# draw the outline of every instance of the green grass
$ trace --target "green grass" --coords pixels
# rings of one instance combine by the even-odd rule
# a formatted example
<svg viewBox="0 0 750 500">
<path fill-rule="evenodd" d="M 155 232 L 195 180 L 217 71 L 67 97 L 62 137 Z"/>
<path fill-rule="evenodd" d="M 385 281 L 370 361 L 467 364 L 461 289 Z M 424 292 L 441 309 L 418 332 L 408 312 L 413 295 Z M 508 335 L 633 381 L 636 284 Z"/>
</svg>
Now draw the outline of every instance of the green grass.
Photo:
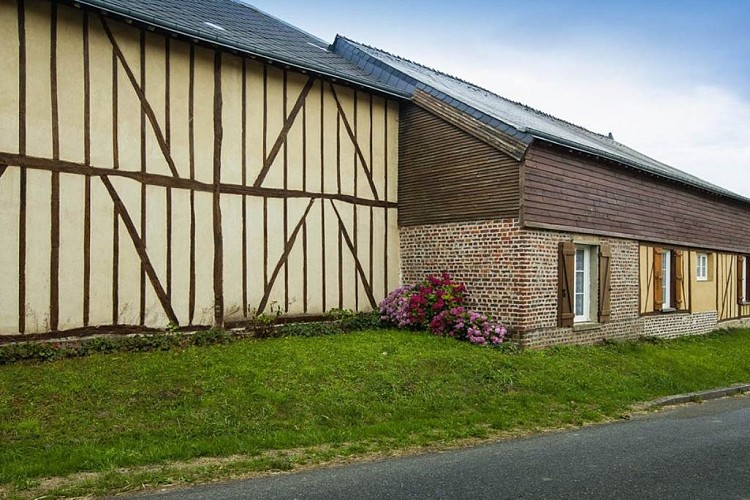
<svg viewBox="0 0 750 500">
<path fill-rule="evenodd" d="M 73 492 L 103 492 L 133 488 L 138 483 L 162 484 L 224 477 L 243 471 L 285 468 L 338 457 L 435 444 L 443 445 L 460 440 L 600 421 L 624 415 L 632 404 L 662 396 L 750 381 L 750 330 L 658 343 L 636 342 L 594 347 L 569 347 L 509 354 L 423 334 L 387 330 L 316 338 L 289 338 L 235 343 L 162 352 L 113 354 L 32 364 L 22 363 L 0 367 L 0 486 L 17 493 L 38 486 L 40 478 L 90 471 L 103 473 L 94 480 L 86 477 Z M 203 465 L 185 473 L 171 466 L 122 474 L 116 470 L 204 457 L 225 457 L 233 455 L 243 458 L 220 466 Z"/>
</svg>

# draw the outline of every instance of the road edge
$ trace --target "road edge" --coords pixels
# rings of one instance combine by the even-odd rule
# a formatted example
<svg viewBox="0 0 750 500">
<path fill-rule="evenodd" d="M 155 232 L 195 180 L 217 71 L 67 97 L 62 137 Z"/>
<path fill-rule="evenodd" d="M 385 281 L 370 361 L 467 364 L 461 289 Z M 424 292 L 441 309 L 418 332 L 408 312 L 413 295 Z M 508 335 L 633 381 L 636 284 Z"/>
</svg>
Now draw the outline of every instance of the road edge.
<svg viewBox="0 0 750 500">
<path fill-rule="evenodd" d="M 634 406 L 635 411 L 645 410 L 669 406 L 672 406 L 694 402 L 706 401 L 734 395 L 744 394 L 750 392 L 750 383 L 741 383 L 726 387 L 675 395 L 663 397 Z"/>
</svg>

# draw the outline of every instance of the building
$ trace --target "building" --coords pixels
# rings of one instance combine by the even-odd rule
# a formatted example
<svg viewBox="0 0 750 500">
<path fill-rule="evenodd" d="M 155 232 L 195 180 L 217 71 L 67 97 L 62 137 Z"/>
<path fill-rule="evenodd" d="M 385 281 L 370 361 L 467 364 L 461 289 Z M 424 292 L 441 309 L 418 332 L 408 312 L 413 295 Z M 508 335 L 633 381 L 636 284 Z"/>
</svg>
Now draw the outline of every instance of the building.
<svg viewBox="0 0 750 500">
<path fill-rule="evenodd" d="M 399 89 L 382 84 L 327 48 L 328 44 L 260 11 L 232 0 L 95 0 L 87 1 L 3 0 L 0 4 L 0 55 L 4 64 L 0 86 L 0 334 L 60 332 L 100 325 L 212 325 L 279 308 L 286 314 L 319 313 L 333 308 L 370 309 L 398 280 L 398 235 L 396 209 Z"/>
<path fill-rule="evenodd" d="M 498 96 L 456 78 L 339 36 L 331 45 L 251 7 L 232 0 L 86 0 L 80 1 L 2 0 L 0 54 L 7 65 L 0 82 L 0 334 L 64 336 L 75 330 L 226 324 L 279 308 L 285 314 L 315 315 L 334 308 L 370 310 L 398 283 L 416 281 L 429 272 L 447 271 L 470 286 L 474 307 L 498 317 L 527 346 L 652 335 L 669 336 L 705 332 L 750 316 L 748 268 L 750 237 L 743 222 L 750 213 L 750 200 L 655 161 L 615 141 Z"/>
<path fill-rule="evenodd" d="M 750 315 L 748 268 L 750 200 L 656 161 L 615 141 L 611 136 L 603 136 L 506 99 L 454 77 L 339 36 L 333 49 L 375 78 L 407 90 L 412 100 L 401 106 L 398 211 L 403 279 L 409 283 L 430 272 L 447 271 L 470 288 L 475 307 L 502 319 L 525 345 L 536 346 L 654 335 L 665 337 L 712 331 L 720 324 L 729 325 Z"/>
</svg>

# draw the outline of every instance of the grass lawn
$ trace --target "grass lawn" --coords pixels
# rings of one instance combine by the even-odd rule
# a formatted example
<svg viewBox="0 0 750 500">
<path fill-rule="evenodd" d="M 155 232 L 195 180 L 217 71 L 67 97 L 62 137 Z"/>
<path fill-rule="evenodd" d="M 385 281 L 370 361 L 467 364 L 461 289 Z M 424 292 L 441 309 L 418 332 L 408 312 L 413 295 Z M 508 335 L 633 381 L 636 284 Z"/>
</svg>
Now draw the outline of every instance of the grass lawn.
<svg viewBox="0 0 750 500">
<path fill-rule="evenodd" d="M 163 352 L 111 354 L 33 364 L 22 363 L 0 367 L 0 495 L 106 493 L 138 488 L 142 482 L 154 485 L 207 480 L 262 470 L 281 469 L 348 456 L 419 446 L 444 445 L 466 438 L 483 438 L 598 421 L 625 415 L 632 404 L 667 395 L 750 381 L 750 330 L 658 343 L 635 342 L 594 347 L 571 347 L 509 353 L 476 347 L 427 334 L 385 330 L 315 338 L 290 338 L 236 343 Z M 63 476 L 81 472 L 100 472 L 67 482 L 41 481 L 44 477 Z M 199 460 L 193 468 L 174 466 L 174 461 L 234 456 L 232 461 Z"/>
</svg>

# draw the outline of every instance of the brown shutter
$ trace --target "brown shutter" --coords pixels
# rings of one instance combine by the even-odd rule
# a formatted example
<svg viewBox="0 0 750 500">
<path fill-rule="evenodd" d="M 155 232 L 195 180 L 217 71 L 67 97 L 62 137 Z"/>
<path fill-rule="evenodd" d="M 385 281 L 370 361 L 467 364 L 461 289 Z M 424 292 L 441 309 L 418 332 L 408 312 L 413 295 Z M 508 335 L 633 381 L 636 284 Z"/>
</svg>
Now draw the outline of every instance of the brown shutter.
<svg viewBox="0 0 750 500">
<path fill-rule="evenodd" d="M 737 256 L 737 300 L 738 304 L 743 304 L 743 271 L 745 256 Z"/>
<path fill-rule="evenodd" d="M 672 297 L 674 297 L 674 307 L 678 310 L 684 310 L 684 296 L 683 292 L 684 290 L 683 286 L 684 282 L 683 263 L 683 250 L 674 250 L 672 253 L 673 257 L 672 262 L 672 282 L 671 284 L 673 291 Z"/>
<path fill-rule="evenodd" d="M 576 249 L 574 243 L 570 242 L 560 242 L 559 247 L 558 290 L 558 325 L 562 327 L 568 327 L 573 325 L 574 321 L 574 294 L 575 286 L 574 282 L 575 274 L 575 257 Z"/>
<path fill-rule="evenodd" d="M 661 248 L 655 247 L 653 250 L 654 255 L 653 264 L 654 286 L 654 311 L 658 311 L 662 310 L 663 299 L 662 294 L 662 281 L 663 277 L 662 270 L 662 259 L 663 253 Z"/>
<path fill-rule="evenodd" d="M 600 323 L 605 323 L 610 320 L 611 308 L 611 299 L 610 295 L 611 289 L 611 275 L 610 271 L 611 265 L 611 247 L 609 243 L 605 243 L 600 246 L 599 257 L 599 311 L 598 318 Z"/>
</svg>

